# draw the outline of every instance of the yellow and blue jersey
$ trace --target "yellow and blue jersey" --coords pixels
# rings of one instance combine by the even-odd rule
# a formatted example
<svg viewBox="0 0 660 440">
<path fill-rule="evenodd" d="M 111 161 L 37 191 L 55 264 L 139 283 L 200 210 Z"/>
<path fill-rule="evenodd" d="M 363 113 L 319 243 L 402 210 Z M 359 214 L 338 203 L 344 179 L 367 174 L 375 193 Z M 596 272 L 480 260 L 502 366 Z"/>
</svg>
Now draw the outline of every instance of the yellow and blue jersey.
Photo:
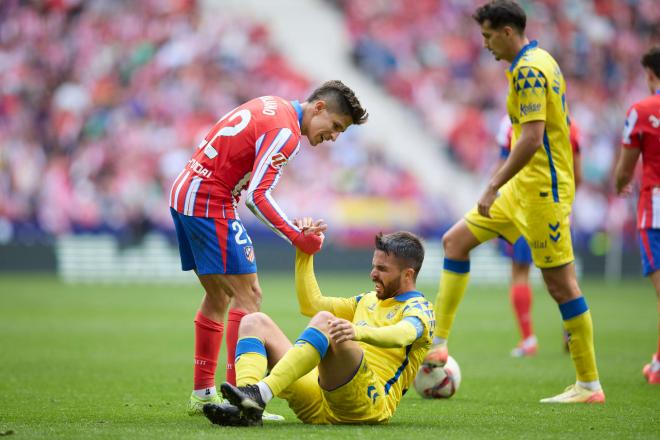
<svg viewBox="0 0 660 440">
<path fill-rule="evenodd" d="M 365 353 L 365 360 L 382 382 L 388 409 L 392 415 L 402 396 L 412 383 L 422 362 L 431 344 L 435 327 L 435 319 L 433 306 L 419 291 L 410 291 L 385 300 L 378 299 L 374 291 L 349 298 L 332 298 L 332 310 L 336 316 L 351 321 L 356 327 L 367 326 L 378 328 L 395 325 L 403 320 L 409 321 L 417 329 L 417 339 L 406 347 L 384 348 L 361 341 L 357 341 Z"/>
<path fill-rule="evenodd" d="M 511 145 L 514 146 L 521 133 L 521 124 L 533 121 L 545 121 L 545 131 L 543 137 L 543 143 L 532 158 L 510 182 L 521 199 L 534 202 L 555 202 L 572 203 L 575 191 L 573 168 L 573 159 L 568 118 L 568 106 L 566 100 L 566 83 L 558 65 L 549 53 L 538 47 L 537 41 L 532 41 L 523 48 L 516 57 L 507 71 L 509 86 L 507 101 L 507 109 L 512 125 L 513 131 Z"/>
</svg>

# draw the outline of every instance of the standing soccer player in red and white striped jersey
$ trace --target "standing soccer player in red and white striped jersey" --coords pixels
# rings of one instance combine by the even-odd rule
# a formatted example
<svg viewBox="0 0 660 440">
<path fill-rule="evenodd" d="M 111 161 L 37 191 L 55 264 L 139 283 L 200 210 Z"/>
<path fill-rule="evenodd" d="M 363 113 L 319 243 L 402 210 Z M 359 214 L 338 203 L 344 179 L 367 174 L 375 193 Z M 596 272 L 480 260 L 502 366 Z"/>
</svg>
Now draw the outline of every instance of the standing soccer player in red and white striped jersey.
<svg viewBox="0 0 660 440">
<path fill-rule="evenodd" d="M 642 57 L 641 63 L 645 70 L 647 84 L 652 95 L 632 105 L 628 112 L 623 133 L 622 148 L 616 168 L 616 191 L 621 195 L 630 194 L 630 183 L 633 177 L 636 164 L 641 154 L 643 162 L 641 187 L 639 197 L 637 219 L 644 276 L 649 276 L 658 296 L 660 315 L 660 46 L 655 46 Z M 644 366 L 643 373 L 649 383 L 660 384 L 660 336 L 659 334 L 658 348 L 650 363 Z"/>
<path fill-rule="evenodd" d="M 170 195 L 170 210 L 175 224 L 183 270 L 194 270 L 206 292 L 195 318 L 195 351 L 194 384 L 188 410 L 189 414 L 201 414 L 203 404 L 219 400 L 215 387 L 215 371 L 224 328 L 223 321 L 228 308 L 229 312 L 226 334 L 227 344 L 227 381 L 235 384 L 234 359 L 240 320 L 245 314 L 259 311 L 262 292 L 257 278 L 255 256 L 250 238 L 235 210 L 243 190 L 247 190 L 246 206 L 278 235 L 307 254 L 313 254 L 321 248 L 325 225 L 319 222 L 307 230 L 299 229 L 277 205 L 270 193 L 280 178 L 283 167 L 299 152 L 301 136 L 305 135 L 313 147 L 324 141 L 333 141 L 352 124 L 363 124 L 369 117 L 352 90 L 339 81 L 328 81 L 315 90 L 305 102 L 290 101 L 274 96 L 265 96 L 251 100 L 229 112 L 216 123 L 173 184 Z"/>
</svg>

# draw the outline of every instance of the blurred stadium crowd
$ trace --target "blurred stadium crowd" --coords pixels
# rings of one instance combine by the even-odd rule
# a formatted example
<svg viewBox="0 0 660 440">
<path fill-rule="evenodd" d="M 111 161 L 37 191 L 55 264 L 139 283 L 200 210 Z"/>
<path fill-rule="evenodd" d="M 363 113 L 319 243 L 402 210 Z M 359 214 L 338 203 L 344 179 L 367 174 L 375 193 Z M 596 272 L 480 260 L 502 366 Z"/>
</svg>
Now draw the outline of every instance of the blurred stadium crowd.
<svg viewBox="0 0 660 440">
<path fill-rule="evenodd" d="M 262 24 L 232 16 L 213 17 L 212 26 L 202 26 L 200 8 L 194 0 L 104 1 L 64 1 L 24 2 L 9 0 L 0 4 L 0 200 L 1 238 L 23 241 L 47 240 L 53 235 L 69 232 L 111 232 L 129 243 L 151 229 L 170 231 L 173 227 L 166 204 L 170 185 L 208 129 L 227 111 L 253 97 L 270 94 L 296 99 L 304 99 L 312 87 L 306 75 L 291 68 L 270 42 L 268 32 Z M 363 145 L 358 136 L 345 136 L 336 148 L 323 150 L 286 171 L 287 177 L 276 190 L 281 207 L 297 206 L 308 215 L 317 215 L 320 208 L 347 203 L 345 197 L 374 197 L 387 200 L 414 199 L 423 195 L 412 173 L 385 161 L 377 146 Z M 250 214 L 244 217 L 248 224 L 257 221 Z M 324 173 L 312 162 L 321 162 Z M 314 203 L 307 202 L 312 191 Z M 350 205 L 337 211 L 347 212 Z"/>
<path fill-rule="evenodd" d="M 172 231 L 166 199 L 170 184 L 210 126 L 229 109 L 252 97 L 269 94 L 302 100 L 314 85 L 304 73 L 293 69 L 272 42 L 264 24 L 229 15 L 213 17 L 209 26 L 196 0 L 101 1 L 65 0 L 34 1 L 4 0 L 0 4 L 0 241 L 40 241 L 64 232 L 109 231 L 130 242 L 149 230 Z M 328 0 L 344 13 L 355 62 L 382 85 L 383 89 L 414 109 L 452 159 L 481 181 L 499 152 L 493 139 L 504 110 L 506 84 L 502 66 L 481 48 L 481 35 L 469 16 L 481 1 L 437 0 Z M 638 57 L 658 35 L 660 11 L 655 0 L 545 0 L 524 3 L 531 17 L 528 33 L 557 58 L 567 78 L 572 118 L 581 126 L 585 183 L 578 193 L 576 216 L 577 232 L 589 235 L 606 228 L 610 211 L 624 203 L 611 197 L 610 176 L 627 105 L 646 94 Z M 331 147 L 303 153 L 290 165 L 274 194 L 284 211 L 325 216 L 349 243 L 360 239 L 363 228 L 403 227 L 436 236 L 461 213 L 453 213 L 434 194 L 426 194 L 413 173 L 391 162 L 378 146 L 364 142 L 358 130 L 351 130 Z M 250 214 L 242 216 L 247 223 L 257 222 Z M 364 222 L 365 215 L 375 219 L 370 225 Z"/>
</svg>

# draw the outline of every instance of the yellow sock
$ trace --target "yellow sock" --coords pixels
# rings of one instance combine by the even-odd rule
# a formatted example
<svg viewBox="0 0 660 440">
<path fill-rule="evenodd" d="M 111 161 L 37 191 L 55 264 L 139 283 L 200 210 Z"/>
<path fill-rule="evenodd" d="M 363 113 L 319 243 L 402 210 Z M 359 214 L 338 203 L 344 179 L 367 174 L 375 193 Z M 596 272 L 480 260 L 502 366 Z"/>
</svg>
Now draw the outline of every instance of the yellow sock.
<svg viewBox="0 0 660 440">
<path fill-rule="evenodd" d="M 269 375 L 263 380 L 271 390 L 276 397 L 291 384 L 309 372 L 318 365 L 321 359 L 325 356 L 329 343 L 326 335 L 314 327 L 308 327 L 303 332 L 295 344 L 279 361 L 272 369 Z"/>
<path fill-rule="evenodd" d="M 436 298 L 435 307 L 436 327 L 435 336 L 440 338 L 447 339 L 449 335 L 456 313 L 458 307 L 465 293 L 469 279 L 470 261 L 458 261 L 445 258 L 443 271 L 442 271 L 438 294 Z"/>
<path fill-rule="evenodd" d="M 265 376 L 267 369 L 267 362 L 266 351 L 262 340 L 255 337 L 246 337 L 239 340 L 237 344 L 235 365 L 236 371 L 236 386 L 244 386 L 250 384 L 254 384 L 261 380 Z"/>
<path fill-rule="evenodd" d="M 569 335 L 569 347 L 571 356 L 576 370 L 577 380 L 581 382 L 590 382 L 599 380 L 596 363 L 593 339 L 593 325 L 590 312 L 583 297 L 579 297 L 566 303 L 559 305 L 562 314 L 564 327 Z"/>
</svg>

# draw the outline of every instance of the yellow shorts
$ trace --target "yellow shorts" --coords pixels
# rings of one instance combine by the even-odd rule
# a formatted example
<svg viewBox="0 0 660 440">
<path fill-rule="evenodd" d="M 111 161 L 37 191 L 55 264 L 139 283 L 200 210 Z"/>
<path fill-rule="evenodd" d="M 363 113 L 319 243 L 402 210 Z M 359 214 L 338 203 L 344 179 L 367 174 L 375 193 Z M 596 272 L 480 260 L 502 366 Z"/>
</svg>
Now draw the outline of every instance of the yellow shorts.
<svg viewBox="0 0 660 440">
<path fill-rule="evenodd" d="M 287 400 L 291 409 L 303 423 L 314 424 L 375 424 L 386 423 L 391 416 L 387 407 L 383 385 L 378 377 L 371 369 L 363 356 L 362 360 L 357 372 L 349 382 L 336 389 L 329 391 L 323 390 L 318 383 L 318 370 L 315 369 L 295 382 L 278 396 Z"/>
<path fill-rule="evenodd" d="M 507 185 L 502 190 L 490 209 L 491 218 L 484 217 L 479 214 L 476 206 L 465 215 L 464 219 L 469 229 L 481 243 L 500 235 L 512 244 L 522 235 L 530 246 L 534 263 L 539 268 L 549 268 L 558 267 L 572 262 L 574 258 L 570 229 L 570 223 L 571 203 L 531 202 L 515 198 L 511 187 Z"/>
</svg>

